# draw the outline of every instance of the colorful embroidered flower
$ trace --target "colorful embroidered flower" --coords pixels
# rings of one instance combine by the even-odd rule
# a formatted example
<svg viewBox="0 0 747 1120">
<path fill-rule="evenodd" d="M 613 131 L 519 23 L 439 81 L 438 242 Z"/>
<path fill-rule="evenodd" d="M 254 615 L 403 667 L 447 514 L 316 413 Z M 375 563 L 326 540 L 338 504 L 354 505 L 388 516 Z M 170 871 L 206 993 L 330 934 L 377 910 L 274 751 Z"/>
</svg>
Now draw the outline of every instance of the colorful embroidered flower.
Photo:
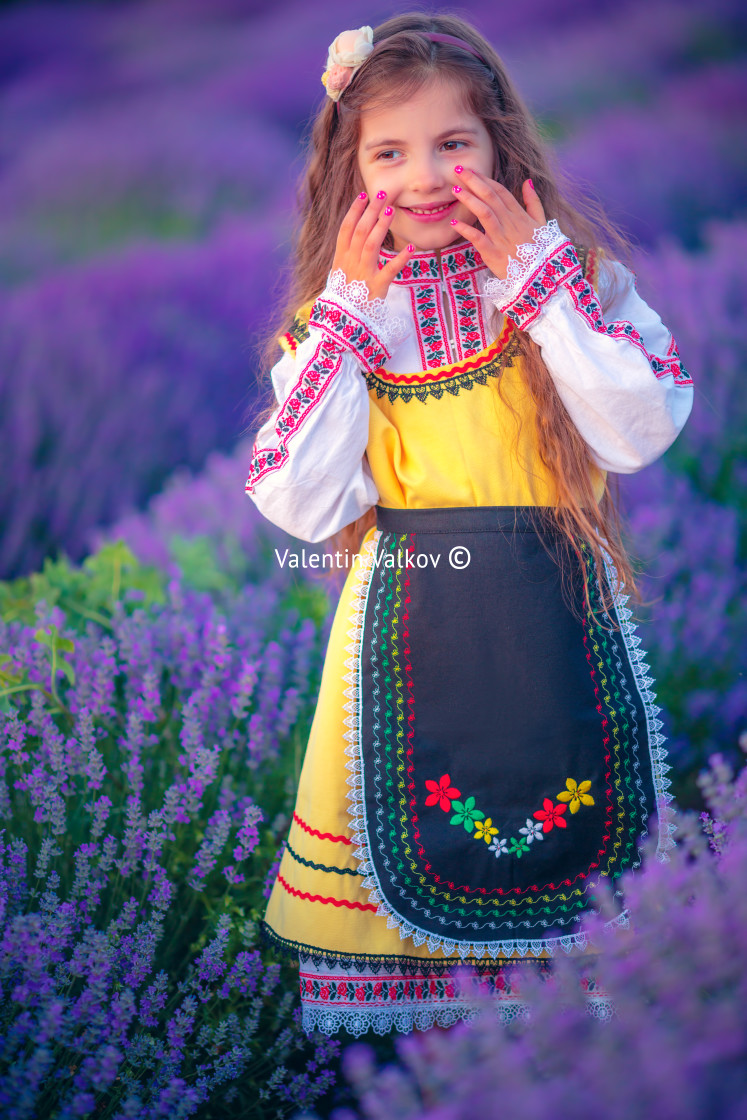
<svg viewBox="0 0 747 1120">
<path fill-rule="evenodd" d="M 524 837 L 518 838 L 512 837 L 510 841 L 511 845 L 508 850 L 508 854 L 513 854 L 520 858 L 526 852 L 530 851 L 527 839 Z"/>
<path fill-rule="evenodd" d="M 476 821 L 484 819 L 484 813 L 474 808 L 476 800 L 474 797 L 468 797 L 464 803 L 460 801 L 454 801 L 453 806 L 454 814 L 450 819 L 450 824 L 462 824 L 468 833 L 472 832 Z"/>
<path fill-rule="evenodd" d="M 438 783 L 433 780 L 426 780 L 425 785 L 432 792 L 426 797 L 425 804 L 427 806 L 438 804 L 443 811 L 451 811 L 451 801 L 460 796 L 460 791 L 450 785 L 450 776 L 447 774 L 443 774 Z"/>
<path fill-rule="evenodd" d="M 498 834 L 498 829 L 492 826 L 492 819 L 488 817 L 485 821 L 475 821 L 475 839 L 483 839 L 489 845 L 492 838 Z"/>
<path fill-rule="evenodd" d="M 533 821 L 531 818 L 526 818 L 526 826 L 519 829 L 519 832 L 526 837 L 527 844 L 531 844 L 535 839 L 539 840 L 543 840 L 543 827 L 541 823 Z"/>
<path fill-rule="evenodd" d="M 550 832 L 555 825 L 563 828 L 567 827 L 567 823 L 563 816 L 566 809 L 566 804 L 555 805 L 549 798 L 545 798 L 543 802 L 543 809 L 537 811 L 532 815 L 537 819 L 543 822 L 543 832 Z"/>
<path fill-rule="evenodd" d="M 583 781 L 579 785 L 572 779 L 567 779 L 566 784 L 567 789 L 557 795 L 557 799 L 562 802 L 570 802 L 570 811 L 573 815 L 577 812 L 581 804 L 588 805 L 594 805 L 594 799 L 588 792 L 591 787 L 591 781 Z"/>
<path fill-rule="evenodd" d="M 489 850 L 494 853 L 495 857 L 499 858 L 502 853 L 507 854 L 508 851 L 507 846 L 507 839 L 495 837 L 489 847 Z"/>
</svg>

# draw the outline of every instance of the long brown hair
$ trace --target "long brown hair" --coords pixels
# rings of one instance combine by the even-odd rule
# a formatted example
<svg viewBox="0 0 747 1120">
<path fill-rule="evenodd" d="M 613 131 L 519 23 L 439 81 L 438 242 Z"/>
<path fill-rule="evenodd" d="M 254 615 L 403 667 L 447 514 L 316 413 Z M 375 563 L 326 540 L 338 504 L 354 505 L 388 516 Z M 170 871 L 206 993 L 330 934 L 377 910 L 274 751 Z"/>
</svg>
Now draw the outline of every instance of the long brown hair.
<svg viewBox="0 0 747 1120">
<path fill-rule="evenodd" d="M 522 203 L 522 182 L 531 177 L 548 220 L 555 217 L 564 233 L 579 247 L 594 248 L 603 269 L 605 258 L 630 259 L 630 243 L 609 223 L 598 204 L 582 198 L 555 165 L 531 114 L 517 92 L 498 54 L 474 27 L 454 15 L 413 11 L 389 19 L 374 28 L 375 53 L 359 68 L 337 105 L 325 94 L 305 146 L 305 169 L 297 194 L 299 217 L 295 235 L 295 251 L 286 274 L 287 299 L 269 330 L 264 362 L 268 368 L 277 360 L 277 336 L 290 328 L 297 310 L 322 292 L 332 263 L 338 230 L 354 196 L 363 188 L 357 159 L 362 111 L 404 103 L 430 80 L 452 81 L 463 95 L 465 106 L 484 123 L 492 139 L 495 155 L 494 176 Z M 600 477 L 587 446 L 564 407 L 538 347 L 525 332 L 519 331 L 520 370 L 534 402 L 538 452 L 556 487 L 557 503 L 551 514 L 569 550 L 577 556 L 589 551 L 600 572 L 604 570 L 602 546 L 608 553 L 627 592 L 638 598 L 633 568 L 622 541 L 620 519 L 607 482 L 599 502 L 594 491 Z M 333 550 L 357 552 L 368 529 L 376 522 L 374 509 L 329 538 Z M 474 46 L 492 72 L 465 50 L 448 43 L 432 42 L 417 33 L 425 31 L 453 35 Z M 602 306 L 607 307 L 615 293 L 612 277 Z M 500 327 L 500 314 L 496 311 L 490 327 L 497 338 Z M 602 580 L 604 609 L 611 605 Z M 276 406 L 273 398 L 262 423 Z"/>
</svg>

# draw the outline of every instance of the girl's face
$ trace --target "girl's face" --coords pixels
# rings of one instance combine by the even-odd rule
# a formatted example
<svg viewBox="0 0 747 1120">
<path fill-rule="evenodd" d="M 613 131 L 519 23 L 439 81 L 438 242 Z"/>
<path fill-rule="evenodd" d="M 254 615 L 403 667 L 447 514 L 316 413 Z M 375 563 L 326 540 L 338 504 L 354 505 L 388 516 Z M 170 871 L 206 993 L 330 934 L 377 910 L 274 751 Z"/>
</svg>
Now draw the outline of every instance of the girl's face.
<svg viewBox="0 0 747 1120">
<path fill-rule="evenodd" d="M 470 225 L 477 224 L 477 218 L 450 189 L 461 180 L 453 169 L 460 164 L 479 171 L 492 179 L 494 171 L 494 154 L 492 140 L 483 122 L 464 107 L 459 91 L 449 81 L 437 80 L 426 85 L 406 103 L 383 110 L 363 110 L 358 151 L 358 168 L 369 198 L 374 199 L 379 191 L 386 191 L 386 201 L 395 211 L 390 228 L 396 252 L 410 243 L 422 251 L 443 248 L 459 237 L 449 219 L 456 218 Z M 426 218 L 413 211 L 436 210 Z"/>
</svg>

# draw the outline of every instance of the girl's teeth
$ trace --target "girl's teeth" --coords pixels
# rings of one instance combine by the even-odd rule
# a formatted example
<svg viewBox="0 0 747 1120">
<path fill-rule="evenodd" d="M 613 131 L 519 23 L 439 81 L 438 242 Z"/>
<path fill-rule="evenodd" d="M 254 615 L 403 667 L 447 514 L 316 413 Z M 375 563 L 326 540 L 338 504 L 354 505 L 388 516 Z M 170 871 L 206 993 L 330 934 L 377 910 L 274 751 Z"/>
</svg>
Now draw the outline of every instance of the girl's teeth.
<svg viewBox="0 0 747 1120">
<path fill-rule="evenodd" d="M 444 204 L 444 206 L 432 209 L 426 210 L 419 209 L 413 208 L 408 208 L 413 212 L 419 214 L 430 214 L 442 212 L 449 208 L 450 204 Z"/>
</svg>

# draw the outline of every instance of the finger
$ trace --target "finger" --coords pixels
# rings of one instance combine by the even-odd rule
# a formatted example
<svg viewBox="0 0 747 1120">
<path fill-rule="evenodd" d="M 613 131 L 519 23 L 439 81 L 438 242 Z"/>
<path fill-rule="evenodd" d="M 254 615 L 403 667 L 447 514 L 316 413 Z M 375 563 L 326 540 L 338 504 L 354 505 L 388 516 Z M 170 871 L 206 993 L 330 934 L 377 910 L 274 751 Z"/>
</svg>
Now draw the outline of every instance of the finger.
<svg viewBox="0 0 747 1120">
<path fill-rule="evenodd" d="M 541 225 L 546 225 L 546 218 L 544 210 L 538 195 L 535 190 L 531 179 L 527 179 L 522 186 L 522 193 L 526 210 L 529 215 Z"/>
<path fill-rule="evenodd" d="M 472 244 L 479 251 L 482 245 L 489 244 L 490 240 L 486 234 L 475 227 L 458 219 L 451 219 L 450 224 L 454 227 L 455 231 Z"/>
<path fill-rule="evenodd" d="M 364 244 L 381 216 L 383 210 L 387 207 L 386 196 L 382 199 L 377 196 L 369 200 L 367 207 L 359 218 L 351 239 L 351 246 L 355 251 L 360 252 Z"/>
<path fill-rule="evenodd" d="M 466 177 L 466 184 L 471 191 L 485 201 L 491 203 L 499 216 L 504 208 L 516 215 L 522 212 L 521 205 L 510 191 L 501 183 L 488 177 L 473 169 L 465 168 L 462 173 L 462 177 Z"/>
<path fill-rule="evenodd" d="M 407 263 L 415 253 L 415 245 L 409 244 L 402 249 L 397 255 L 387 262 L 381 272 L 385 274 L 390 271 L 395 277 Z"/>
<path fill-rule="evenodd" d="M 394 215 L 394 208 L 384 204 L 361 249 L 361 256 L 369 262 L 373 257 L 377 257 Z"/>
<path fill-rule="evenodd" d="M 351 238 L 360 218 L 368 205 L 368 197 L 366 192 L 361 192 L 354 200 L 346 213 L 340 226 L 338 237 L 338 247 L 349 248 Z"/>
<path fill-rule="evenodd" d="M 503 233 L 503 224 L 493 205 L 481 198 L 466 187 L 462 187 L 458 191 L 453 187 L 455 197 L 461 202 L 478 218 L 485 229 L 492 229 L 495 234 L 499 235 Z"/>
</svg>

